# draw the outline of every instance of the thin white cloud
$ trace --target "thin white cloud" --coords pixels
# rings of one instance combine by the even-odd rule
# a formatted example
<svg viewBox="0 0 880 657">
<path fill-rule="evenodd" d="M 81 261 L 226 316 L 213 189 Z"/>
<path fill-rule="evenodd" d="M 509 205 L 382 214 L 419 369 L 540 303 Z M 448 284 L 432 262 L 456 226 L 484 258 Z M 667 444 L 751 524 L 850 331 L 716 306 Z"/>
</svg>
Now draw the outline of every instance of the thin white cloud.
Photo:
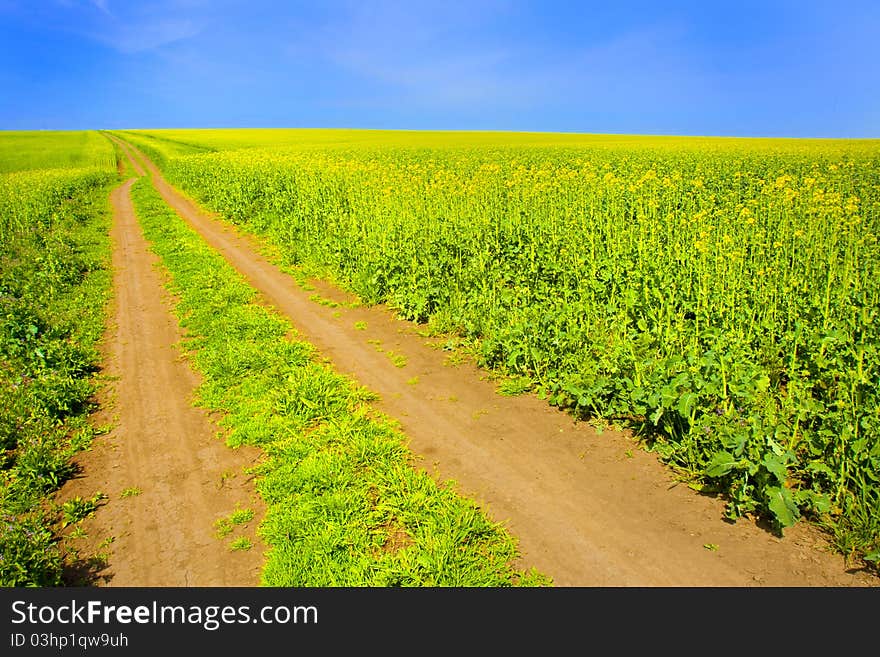
<svg viewBox="0 0 880 657">
<path fill-rule="evenodd" d="M 287 52 L 296 58 L 317 57 L 373 86 L 377 96 L 439 110 L 468 110 L 498 107 L 514 110 L 624 99 L 631 104 L 643 102 L 645 98 L 668 99 L 680 91 L 689 91 L 706 84 L 699 65 L 683 55 L 682 41 L 687 33 L 681 25 L 658 25 L 607 34 L 604 38 L 573 48 L 542 44 L 539 39 L 517 43 L 493 41 L 485 35 L 491 33 L 491 24 L 506 14 L 507 4 L 490 0 L 486 2 L 417 6 L 393 2 L 353 4 L 332 16 L 322 27 L 308 31 Z"/>
<path fill-rule="evenodd" d="M 39 22 L 42 26 L 76 34 L 109 47 L 122 54 L 132 54 L 155 50 L 192 38 L 203 31 L 204 8 L 210 6 L 202 0 L 155 0 L 151 2 L 111 2 L 107 0 L 54 0 L 51 6 L 27 6 L 32 20 Z"/>
<path fill-rule="evenodd" d="M 90 7 L 96 9 L 105 14 L 110 14 L 109 5 L 109 0 L 54 0 L 54 3 L 66 9 L 88 8 Z"/>
<path fill-rule="evenodd" d="M 153 50 L 194 37 L 201 32 L 201 27 L 194 22 L 186 19 L 161 19 L 153 22 L 120 22 L 114 26 L 112 30 L 91 34 L 93 38 L 107 45 L 124 54 L 133 54 Z"/>
<path fill-rule="evenodd" d="M 505 95 L 504 71 L 510 66 L 511 54 L 508 46 L 470 38 L 506 9 L 508 3 L 498 0 L 425 4 L 384 0 L 366 3 L 341 3 L 324 24 L 303 29 L 296 42 L 286 49 L 288 56 L 315 58 L 326 62 L 396 96 L 395 101 L 404 100 L 421 104 L 452 107 L 503 99 Z"/>
</svg>

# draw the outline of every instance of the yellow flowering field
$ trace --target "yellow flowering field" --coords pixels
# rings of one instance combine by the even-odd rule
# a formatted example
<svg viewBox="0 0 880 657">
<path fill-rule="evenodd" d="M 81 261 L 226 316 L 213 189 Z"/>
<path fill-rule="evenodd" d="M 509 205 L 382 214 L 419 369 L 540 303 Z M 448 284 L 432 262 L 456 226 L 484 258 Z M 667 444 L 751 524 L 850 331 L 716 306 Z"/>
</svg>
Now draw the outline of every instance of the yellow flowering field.
<svg viewBox="0 0 880 657">
<path fill-rule="evenodd" d="M 726 496 L 730 518 L 761 514 L 783 529 L 805 516 L 832 529 L 841 550 L 876 562 L 880 554 L 880 256 L 880 142 L 873 140 L 775 140 L 518 133 L 437 133 L 312 130 L 181 130 L 124 133 L 126 137 L 160 161 L 169 179 L 209 207 L 277 246 L 287 263 L 333 279 L 372 303 L 387 302 L 405 317 L 457 336 L 474 350 L 483 366 L 517 377 L 546 400 L 581 417 L 625 423 L 694 487 Z"/>
</svg>

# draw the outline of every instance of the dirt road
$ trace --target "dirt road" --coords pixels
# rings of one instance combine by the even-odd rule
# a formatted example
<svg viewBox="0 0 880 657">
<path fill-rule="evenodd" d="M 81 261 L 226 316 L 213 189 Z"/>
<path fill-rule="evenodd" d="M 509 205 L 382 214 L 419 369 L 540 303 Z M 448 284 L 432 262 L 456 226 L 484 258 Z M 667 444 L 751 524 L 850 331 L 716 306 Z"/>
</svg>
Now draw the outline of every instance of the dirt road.
<svg viewBox="0 0 880 657">
<path fill-rule="evenodd" d="M 251 449 L 231 450 L 216 436 L 217 428 L 205 412 L 190 405 L 198 379 L 175 346 L 182 336 L 156 263 L 138 224 L 129 194 L 131 179 L 112 192 L 113 226 L 114 311 L 104 342 L 105 371 L 112 383 L 102 396 L 103 419 L 115 425 L 111 433 L 96 440 L 92 448 L 76 459 L 82 474 L 65 485 L 59 497 L 91 497 L 98 490 L 109 495 L 105 505 L 82 525 L 89 537 L 66 540 L 85 554 L 107 553 L 106 564 L 91 569 L 85 583 L 119 586 L 238 586 L 258 584 L 262 557 L 261 543 L 249 533 L 256 546 L 248 552 L 231 552 L 225 542 L 214 537 L 213 521 L 240 506 L 253 508 L 261 517 L 263 509 L 243 469 L 251 465 L 260 452 Z"/>
<path fill-rule="evenodd" d="M 500 397 L 480 370 L 469 364 L 449 365 L 446 352 L 429 346 L 414 324 L 398 320 L 386 307 L 330 307 L 309 299 L 315 292 L 305 291 L 262 255 L 257 241 L 201 209 L 166 183 L 154 165 L 133 148 L 142 159 L 164 199 L 261 292 L 265 301 L 287 316 L 302 334 L 341 371 L 382 396 L 378 408 L 399 422 L 426 469 L 440 479 L 454 478 L 460 492 L 478 501 L 493 519 L 503 521 L 519 541 L 524 566 L 534 566 L 553 577 L 557 585 L 596 586 L 816 586 L 878 585 L 877 579 L 862 571 L 847 572 L 843 558 L 830 552 L 820 533 L 804 524 L 788 530 L 782 540 L 744 519 L 733 525 L 722 521 L 723 503 L 676 484 L 666 468 L 624 434 L 605 430 L 600 434 L 589 424 L 578 423 L 532 396 Z M 313 281 L 320 296 L 346 302 L 348 296 L 325 283 Z M 407 364 L 393 363 L 390 355 L 403 356 Z"/>
</svg>

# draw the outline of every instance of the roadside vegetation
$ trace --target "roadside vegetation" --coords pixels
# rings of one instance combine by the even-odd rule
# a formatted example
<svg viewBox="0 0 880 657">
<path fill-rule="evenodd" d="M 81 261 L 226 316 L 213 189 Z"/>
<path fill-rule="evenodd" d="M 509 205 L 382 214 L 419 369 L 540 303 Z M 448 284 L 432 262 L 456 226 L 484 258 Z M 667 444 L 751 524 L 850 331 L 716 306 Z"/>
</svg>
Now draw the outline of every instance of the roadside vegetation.
<svg viewBox="0 0 880 657">
<path fill-rule="evenodd" d="M 59 546 L 60 530 L 93 512 L 102 496 L 56 505 L 52 496 L 73 473 L 71 456 L 88 446 L 98 430 L 88 422 L 99 359 L 98 347 L 105 325 L 105 307 L 111 290 L 108 192 L 117 179 L 112 149 L 105 139 L 82 132 L 72 140 L 63 135 L 14 133 L 0 137 L 0 170 L 98 162 L 99 168 L 16 171 L 0 174 L 0 586 L 50 586 L 62 583 L 65 556 Z"/>
<path fill-rule="evenodd" d="M 3 131 L 0 135 L 0 173 L 55 169 L 98 169 L 104 171 L 113 170 L 117 163 L 113 148 L 107 139 L 95 131 Z"/>
</svg>

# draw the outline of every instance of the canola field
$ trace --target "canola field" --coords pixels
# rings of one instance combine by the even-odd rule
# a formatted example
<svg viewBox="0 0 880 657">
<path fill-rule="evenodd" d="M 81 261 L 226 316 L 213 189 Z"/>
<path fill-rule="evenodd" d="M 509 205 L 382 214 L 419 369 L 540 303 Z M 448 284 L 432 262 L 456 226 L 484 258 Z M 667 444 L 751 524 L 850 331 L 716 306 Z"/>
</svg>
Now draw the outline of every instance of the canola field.
<svg viewBox="0 0 880 657">
<path fill-rule="evenodd" d="M 62 202 L 94 187 L 105 184 L 112 176 L 117 162 L 114 148 L 107 138 L 94 131 L 67 132 L 63 131 L 0 131 L 0 241 L 13 240 L 15 235 L 33 230 L 38 226 L 42 229 L 49 228 L 52 222 L 53 213 Z"/>
<path fill-rule="evenodd" d="M 95 131 L 1 131 L 0 136 L 0 174 L 18 171 L 49 169 L 85 169 L 89 168 L 112 169 L 117 165 L 114 149 L 106 137 Z"/>
<path fill-rule="evenodd" d="M 509 376 L 508 388 L 533 391 L 579 417 L 626 424 L 696 489 L 726 496 L 730 518 L 760 514 L 782 529 L 806 517 L 831 529 L 840 550 L 876 562 L 880 554 L 880 175 L 880 141 L 778 140 L 556 134 L 314 130 L 169 130 L 119 132 L 160 164 L 167 178 L 206 206 L 273 243 L 287 264 L 336 281 L 371 303 L 387 302 L 405 317 L 454 336 L 486 367 Z"/>
</svg>

